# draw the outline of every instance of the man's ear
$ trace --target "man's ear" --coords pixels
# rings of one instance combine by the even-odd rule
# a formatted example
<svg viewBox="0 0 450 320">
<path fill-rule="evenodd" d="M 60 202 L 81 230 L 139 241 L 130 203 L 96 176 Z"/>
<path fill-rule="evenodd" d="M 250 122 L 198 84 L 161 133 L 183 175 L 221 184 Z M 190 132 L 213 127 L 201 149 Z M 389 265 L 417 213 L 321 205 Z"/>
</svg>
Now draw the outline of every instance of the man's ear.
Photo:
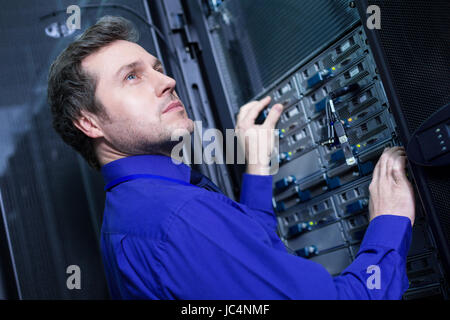
<svg viewBox="0 0 450 320">
<path fill-rule="evenodd" d="M 87 112 L 81 111 L 81 116 L 73 121 L 74 126 L 75 126 L 86 135 L 91 138 L 96 138 L 103 137 L 104 135 L 102 130 L 98 124 L 98 117 L 92 114 Z"/>
</svg>

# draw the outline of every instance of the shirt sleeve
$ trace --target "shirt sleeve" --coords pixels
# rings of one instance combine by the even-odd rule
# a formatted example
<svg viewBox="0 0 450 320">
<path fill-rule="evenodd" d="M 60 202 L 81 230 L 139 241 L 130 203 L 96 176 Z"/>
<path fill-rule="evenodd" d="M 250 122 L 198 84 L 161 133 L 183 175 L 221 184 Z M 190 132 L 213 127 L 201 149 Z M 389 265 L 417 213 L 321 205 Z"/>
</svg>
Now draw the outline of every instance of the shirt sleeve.
<svg viewBox="0 0 450 320">
<path fill-rule="evenodd" d="M 376 218 L 372 221 L 358 256 L 354 263 L 345 270 L 341 276 L 334 278 L 320 264 L 273 248 L 267 235 L 262 228 L 237 207 L 212 202 L 209 198 L 200 197 L 185 205 L 173 220 L 165 240 L 160 247 L 162 292 L 166 299 L 365 299 L 400 298 L 407 286 L 405 282 L 405 255 L 408 239 L 404 239 L 408 234 L 405 218 L 393 217 Z M 381 288 L 369 289 L 367 285 L 370 275 L 366 269 L 372 265 L 377 265 L 381 271 Z"/>
<path fill-rule="evenodd" d="M 265 228 L 271 232 L 275 231 L 277 227 L 277 222 L 275 214 L 273 210 L 272 197 L 272 175 L 253 175 L 244 173 L 243 180 L 241 188 L 240 203 L 243 204 L 252 209 L 253 218 Z"/>
<path fill-rule="evenodd" d="M 356 297 L 363 299 L 400 299 L 409 286 L 406 270 L 406 258 L 410 247 L 412 230 L 410 218 L 392 215 L 382 215 L 373 219 L 370 223 L 356 257 L 352 264 L 342 272 L 339 276 L 335 278 L 335 282 L 339 297 L 343 298 L 352 299 Z"/>
</svg>

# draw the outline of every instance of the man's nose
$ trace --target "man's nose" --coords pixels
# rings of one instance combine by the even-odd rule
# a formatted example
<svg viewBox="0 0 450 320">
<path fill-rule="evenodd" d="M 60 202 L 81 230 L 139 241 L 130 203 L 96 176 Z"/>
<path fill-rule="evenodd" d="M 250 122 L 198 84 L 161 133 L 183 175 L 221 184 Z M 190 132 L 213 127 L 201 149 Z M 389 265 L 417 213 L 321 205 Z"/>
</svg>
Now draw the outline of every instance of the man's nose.
<svg viewBox="0 0 450 320">
<path fill-rule="evenodd" d="M 155 89 L 156 93 L 158 97 L 166 95 L 170 95 L 174 90 L 176 85 L 176 81 L 172 78 L 162 73 L 158 73 L 157 77 L 158 79 L 158 84 Z"/>
</svg>

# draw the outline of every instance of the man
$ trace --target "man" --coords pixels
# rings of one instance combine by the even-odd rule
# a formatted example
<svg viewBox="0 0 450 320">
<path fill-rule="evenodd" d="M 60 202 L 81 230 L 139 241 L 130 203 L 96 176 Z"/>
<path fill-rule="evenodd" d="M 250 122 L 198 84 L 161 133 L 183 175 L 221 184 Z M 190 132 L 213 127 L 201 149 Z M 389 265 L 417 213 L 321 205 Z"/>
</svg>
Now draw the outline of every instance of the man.
<svg viewBox="0 0 450 320">
<path fill-rule="evenodd" d="M 193 131 L 193 125 L 175 91 L 175 80 L 165 75 L 159 61 L 136 43 L 138 36 L 126 19 L 114 17 L 104 17 L 64 50 L 50 68 L 48 96 L 54 119 L 54 127 L 66 142 L 82 154 L 91 166 L 103 173 L 107 192 L 101 237 L 102 256 L 111 295 L 116 299 L 399 299 L 408 286 L 405 263 L 414 219 L 413 191 L 405 175 L 405 154 L 402 148 L 386 149 L 375 168 L 370 189 L 370 223 L 356 260 L 335 279 L 320 264 L 289 254 L 276 234 L 276 220 L 272 207 L 272 178 L 269 174 L 270 149 L 265 150 L 267 158 L 248 166 L 243 178 L 240 203 L 228 199 L 205 177 L 193 172 L 187 165 L 173 161 L 169 156 L 174 145 L 170 134 L 176 130 Z M 270 98 L 251 102 L 241 108 L 237 121 L 237 131 L 274 129 L 282 110 L 282 105 L 274 105 L 263 125 L 255 125 L 255 119 L 260 111 L 269 104 Z"/>
</svg>

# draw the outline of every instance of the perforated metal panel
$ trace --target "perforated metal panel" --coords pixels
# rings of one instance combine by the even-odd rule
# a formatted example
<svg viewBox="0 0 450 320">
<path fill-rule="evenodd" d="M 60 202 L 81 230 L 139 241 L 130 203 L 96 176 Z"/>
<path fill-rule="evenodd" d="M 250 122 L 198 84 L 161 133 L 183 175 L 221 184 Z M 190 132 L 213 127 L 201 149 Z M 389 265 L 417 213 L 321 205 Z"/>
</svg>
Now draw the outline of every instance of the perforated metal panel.
<svg viewBox="0 0 450 320">
<path fill-rule="evenodd" d="M 247 31 L 256 60 L 257 66 L 261 74 L 263 86 L 267 86 L 296 64 L 301 61 L 314 51 L 333 40 L 336 34 L 340 34 L 357 21 L 357 11 L 349 7 L 347 0 L 331 1 L 319 0 L 284 0 L 280 1 L 266 0 L 254 0 L 250 1 L 239 1 L 241 8 L 241 14 L 240 18 Z"/>
<path fill-rule="evenodd" d="M 373 4 L 378 5 L 381 10 L 381 30 L 371 31 L 369 35 L 375 45 L 381 48 L 378 61 L 389 72 L 385 74 L 386 80 L 393 85 L 387 87 L 387 92 L 396 109 L 397 120 L 400 124 L 400 132 L 405 144 L 411 135 L 428 117 L 442 106 L 450 102 L 450 21 L 449 17 L 450 7 L 450 2 L 442 0 L 430 1 L 376 1 L 363 1 L 359 10 L 365 14 L 366 5 Z M 429 217 L 435 220 L 435 228 L 440 229 L 438 240 L 446 242 L 443 246 L 448 248 L 450 244 L 450 200 L 448 196 L 450 192 L 450 170 L 446 168 L 423 168 L 415 167 L 414 171 L 419 184 L 426 211 L 435 211 L 438 217 Z M 448 262 L 447 249 L 442 254 L 447 255 Z"/>
<path fill-rule="evenodd" d="M 234 0 L 226 0 L 220 8 L 220 12 L 216 16 L 215 24 L 221 27 L 216 30 L 221 34 L 219 46 L 227 50 L 228 57 L 222 61 L 225 65 L 219 67 L 233 69 L 235 78 L 225 85 L 230 89 L 234 88 L 241 93 L 241 98 L 236 103 L 242 103 L 263 91 L 282 75 L 322 50 L 334 40 L 336 35 L 345 32 L 359 20 L 357 9 L 350 8 L 348 0 L 248 0 L 244 1 Z"/>
<path fill-rule="evenodd" d="M 133 21 L 141 33 L 141 45 L 150 52 L 155 52 L 149 28 L 127 10 L 116 8 L 97 8 L 83 9 L 83 5 L 90 5 L 114 3 L 128 6 L 145 16 L 143 0 L 125 1 L 74 1 L 68 0 L 38 1 L 19 0 L 4 2 L 0 11 L 0 58 L 3 70 L 0 76 L 0 186 L 4 204 L 4 212 L 11 242 L 21 295 L 25 299 L 94 299 L 109 298 L 101 260 L 98 239 L 104 202 L 103 182 L 100 174 L 86 167 L 71 148 L 65 144 L 52 128 L 50 111 L 46 103 L 47 76 L 50 64 L 63 49 L 78 35 L 103 15 L 119 15 Z M 64 24 L 68 16 L 66 7 L 76 3 L 81 7 L 81 29 L 67 37 L 53 38 L 46 35 L 45 28 L 56 22 Z M 78 265 L 81 270 L 81 290 L 69 290 L 66 285 L 66 268 L 70 265 Z M 56 11 L 54 15 L 47 15 Z"/>
<path fill-rule="evenodd" d="M 410 1 L 406 3 L 401 1 L 370 1 L 369 3 L 379 5 L 381 10 L 381 30 L 377 31 L 379 35 L 382 47 L 391 71 L 394 84 L 408 128 L 411 133 L 420 126 L 423 121 L 439 108 L 450 101 L 450 1 Z"/>
</svg>

